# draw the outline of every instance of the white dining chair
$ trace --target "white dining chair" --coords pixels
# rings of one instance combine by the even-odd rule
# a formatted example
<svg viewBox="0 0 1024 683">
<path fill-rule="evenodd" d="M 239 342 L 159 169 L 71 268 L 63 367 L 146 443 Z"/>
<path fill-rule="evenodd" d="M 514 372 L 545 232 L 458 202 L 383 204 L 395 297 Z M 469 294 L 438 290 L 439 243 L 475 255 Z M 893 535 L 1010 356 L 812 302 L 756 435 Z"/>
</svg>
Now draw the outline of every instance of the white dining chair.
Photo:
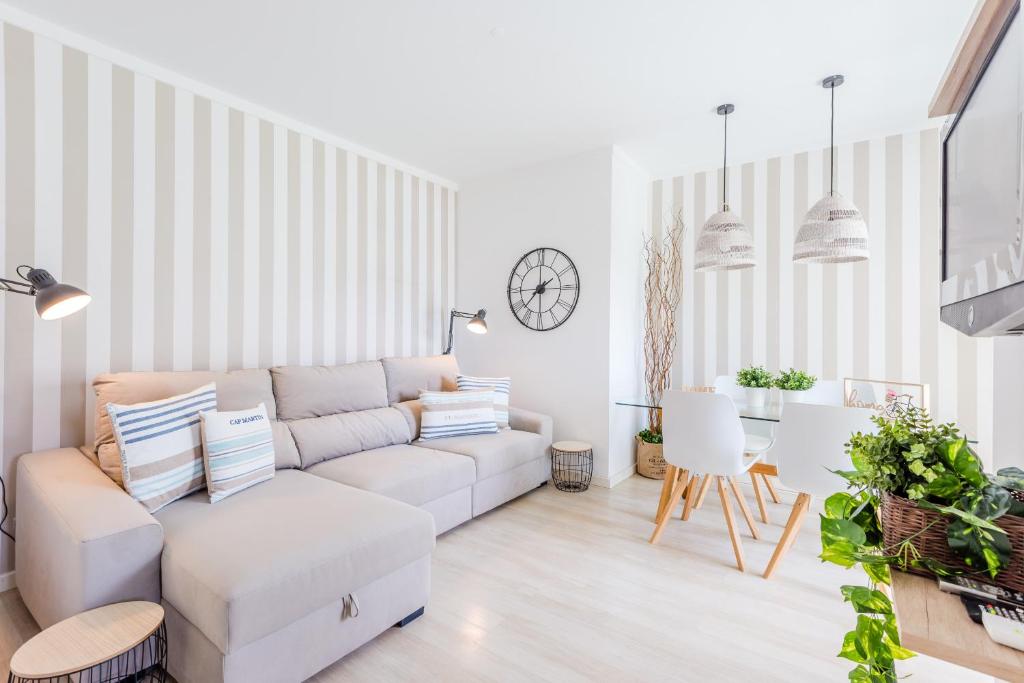
<svg viewBox="0 0 1024 683">
<path fill-rule="evenodd" d="M 747 455 L 747 441 L 734 403 L 726 394 L 702 393 L 669 390 L 663 396 L 663 454 L 667 462 L 678 468 L 680 474 L 675 481 L 668 506 L 661 515 L 649 543 L 656 543 L 662 534 L 676 505 L 685 493 L 683 519 L 687 519 L 697 499 L 702 497 L 712 479 L 716 484 L 738 568 L 744 570 L 743 551 L 726 488 L 727 483 L 735 497 L 753 538 L 760 538 L 756 525 L 736 482 L 735 476 L 745 474 L 762 454 Z M 698 474 L 705 476 L 703 481 L 698 487 Z"/>
<path fill-rule="evenodd" d="M 774 438 L 774 423 L 762 420 L 747 419 L 742 421 L 743 428 L 748 437 L 748 444 L 753 453 L 766 450 Z M 762 468 L 759 472 L 750 472 L 750 476 L 753 486 L 762 522 L 768 523 L 768 514 L 757 479 L 760 476 L 774 503 L 781 502 L 772 483 L 768 478 L 774 470 Z M 736 383 L 734 375 L 720 375 L 715 378 L 714 383 L 716 392 L 728 395 L 739 404 L 745 404 L 747 399 L 745 388 L 740 386 Z M 703 497 L 699 497 L 698 503 L 703 503 Z"/>
<path fill-rule="evenodd" d="M 833 472 L 852 469 L 852 464 L 844 446 L 854 432 L 873 433 L 876 428 L 870 419 L 875 413 L 869 409 L 794 403 L 784 407 L 777 437 L 769 452 L 778 461 L 778 476 L 783 486 L 798 493 L 786 526 L 763 575 L 766 579 L 771 577 L 781 559 L 792 545 L 808 510 L 813 496 L 827 496 L 844 489 L 845 481 Z"/>
<path fill-rule="evenodd" d="M 762 464 L 758 465 L 750 474 L 751 479 L 762 522 L 769 523 L 768 514 L 758 480 L 760 478 L 768 490 L 769 495 L 774 503 L 780 503 L 780 498 L 772 482 L 771 477 L 777 476 L 777 463 L 774 453 L 769 451 L 766 455 Z M 807 404 L 830 406 L 841 406 L 845 405 L 844 392 L 844 382 L 835 380 L 818 380 L 813 387 L 805 392 L 802 403 Z"/>
</svg>

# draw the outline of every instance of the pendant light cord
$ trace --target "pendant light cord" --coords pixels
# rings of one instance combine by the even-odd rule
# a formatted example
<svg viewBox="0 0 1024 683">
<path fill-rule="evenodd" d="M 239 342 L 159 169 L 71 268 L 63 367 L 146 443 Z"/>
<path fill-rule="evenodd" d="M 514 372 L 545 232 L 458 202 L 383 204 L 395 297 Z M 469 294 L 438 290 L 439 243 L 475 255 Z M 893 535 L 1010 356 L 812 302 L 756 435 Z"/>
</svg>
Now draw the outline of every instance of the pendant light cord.
<svg viewBox="0 0 1024 683">
<path fill-rule="evenodd" d="M 723 168 L 722 205 L 724 211 L 727 204 L 727 155 L 728 133 L 728 112 L 727 110 L 723 117 L 724 121 L 724 133 L 723 156 Z"/>
<path fill-rule="evenodd" d="M 835 150 L 834 139 L 834 131 L 835 109 L 834 105 L 835 99 L 835 84 L 831 88 L 831 103 L 830 126 L 830 196 L 834 195 L 834 172 L 835 168 L 834 161 L 834 154 Z"/>
</svg>

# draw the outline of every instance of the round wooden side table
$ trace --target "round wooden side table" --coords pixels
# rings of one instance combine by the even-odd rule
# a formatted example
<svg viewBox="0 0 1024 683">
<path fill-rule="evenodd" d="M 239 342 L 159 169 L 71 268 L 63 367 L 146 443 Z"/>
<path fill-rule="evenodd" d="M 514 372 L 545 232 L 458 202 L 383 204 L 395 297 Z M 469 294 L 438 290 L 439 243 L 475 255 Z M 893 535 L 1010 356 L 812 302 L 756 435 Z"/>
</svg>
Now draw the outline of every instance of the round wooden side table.
<svg viewBox="0 0 1024 683">
<path fill-rule="evenodd" d="M 552 480 L 558 490 L 570 492 L 579 492 L 587 490 L 591 482 L 593 470 L 593 453 L 591 444 L 579 441 L 560 441 L 551 445 L 552 469 Z"/>
<path fill-rule="evenodd" d="M 11 658 L 8 683 L 75 681 L 79 683 L 111 683 L 117 681 L 166 681 L 167 640 L 163 608 L 158 604 L 140 601 L 113 604 L 87 611 L 64 620 L 44 630 L 22 645 Z"/>
</svg>

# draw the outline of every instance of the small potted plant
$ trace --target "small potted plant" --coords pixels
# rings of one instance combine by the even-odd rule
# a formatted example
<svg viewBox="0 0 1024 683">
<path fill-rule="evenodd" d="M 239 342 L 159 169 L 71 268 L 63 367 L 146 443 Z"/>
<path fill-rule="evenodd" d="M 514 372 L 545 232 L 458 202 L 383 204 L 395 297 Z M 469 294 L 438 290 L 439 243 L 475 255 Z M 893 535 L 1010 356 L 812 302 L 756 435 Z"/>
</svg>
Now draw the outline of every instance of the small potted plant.
<svg viewBox="0 0 1024 683">
<path fill-rule="evenodd" d="M 789 403 L 794 403 L 803 402 L 805 396 L 805 392 L 813 387 L 817 378 L 803 371 L 790 368 L 791 369 L 779 373 L 774 380 L 774 386 L 780 389 L 783 401 Z"/>
<path fill-rule="evenodd" d="M 769 390 L 773 387 L 774 378 L 772 374 L 762 366 L 752 366 L 737 371 L 736 380 L 737 385 L 745 388 L 747 404 L 753 407 L 759 407 L 765 404 Z"/>
</svg>

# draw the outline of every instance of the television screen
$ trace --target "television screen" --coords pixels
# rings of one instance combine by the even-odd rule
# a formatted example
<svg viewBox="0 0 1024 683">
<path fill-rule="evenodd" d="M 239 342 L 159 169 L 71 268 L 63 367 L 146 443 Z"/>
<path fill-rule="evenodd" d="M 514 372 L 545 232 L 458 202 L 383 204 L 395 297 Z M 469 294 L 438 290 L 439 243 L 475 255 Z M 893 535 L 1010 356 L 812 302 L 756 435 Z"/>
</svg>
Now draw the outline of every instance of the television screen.
<svg viewBox="0 0 1024 683">
<path fill-rule="evenodd" d="M 976 299 L 1015 285 L 1024 285 L 1024 250 L 1022 246 L 1024 179 L 1024 158 L 1021 153 L 1024 133 L 1024 27 L 1017 12 L 1010 20 L 965 104 L 954 119 L 945 136 L 943 151 L 943 245 L 941 302 L 943 320 L 970 334 L 998 334 L 1007 332 L 1015 325 L 1018 315 L 1011 310 L 1024 294 L 1024 286 L 1017 287 L 1012 300 L 1007 298 L 1007 292 L 982 300 Z"/>
</svg>

